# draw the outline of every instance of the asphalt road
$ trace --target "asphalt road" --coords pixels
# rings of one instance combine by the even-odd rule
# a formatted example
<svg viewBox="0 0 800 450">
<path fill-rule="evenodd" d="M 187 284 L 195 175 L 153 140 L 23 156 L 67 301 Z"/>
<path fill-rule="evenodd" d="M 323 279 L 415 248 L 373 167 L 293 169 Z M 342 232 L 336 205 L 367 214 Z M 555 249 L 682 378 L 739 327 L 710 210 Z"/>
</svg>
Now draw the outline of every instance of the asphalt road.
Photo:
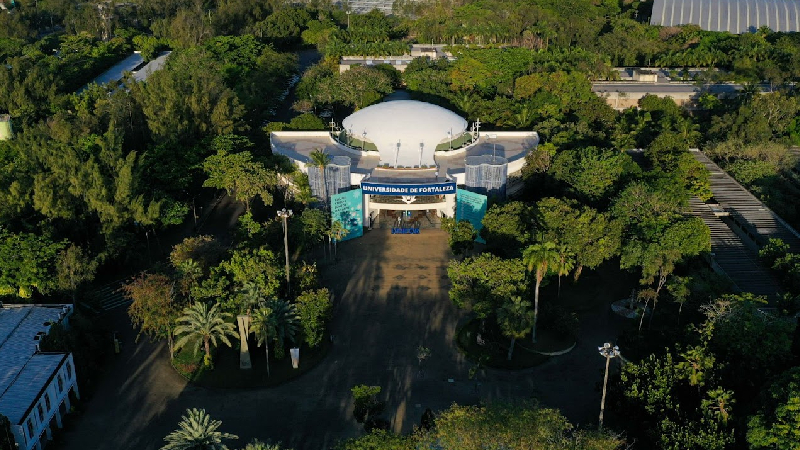
<svg viewBox="0 0 800 450">
<path fill-rule="evenodd" d="M 223 421 L 222 430 L 241 436 L 232 448 L 242 447 L 253 438 L 272 439 L 299 450 L 329 448 L 337 440 L 362 434 L 361 426 L 353 421 L 350 387 L 363 383 L 381 386 L 387 403 L 386 415 L 396 432 L 410 432 L 426 408 L 442 409 L 455 402 L 472 405 L 481 399 L 537 397 L 545 406 L 559 407 L 572 422 L 588 425 L 595 421 L 600 395 L 596 387 L 602 376 L 603 361 L 596 353 L 596 346 L 616 338 L 623 320 L 609 314 L 607 304 L 598 303 L 580 313 L 582 324 L 578 345 L 572 352 L 531 369 L 514 372 L 487 370 L 479 390 L 467 376 L 472 364 L 456 351 L 453 336 L 464 315 L 448 300 L 446 266 L 450 256 L 445 232 L 427 229 L 421 235 L 390 235 L 387 230 L 372 230 L 362 238 L 339 244 L 339 261 L 323 266 L 324 282 L 336 292 L 335 319 L 331 327 L 335 338 L 331 351 L 318 366 L 300 378 L 274 388 L 243 390 L 217 390 L 193 387 L 171 369 L 164 343 L 133 342 L 134 335 L 123 308 L 112 311 L 104 318 L 122 334 L 125 345 L 83 413 L 63 436 L 64 450 L 154 450 L 161 447 L 164 436 L 174 429 L 187 407 L 205 408 L 215 418 Z M 433 354 L 425 364 L 425 376 L 419 376 L 415 350 L 420 344 L 431 348 Z"/>
</svg>

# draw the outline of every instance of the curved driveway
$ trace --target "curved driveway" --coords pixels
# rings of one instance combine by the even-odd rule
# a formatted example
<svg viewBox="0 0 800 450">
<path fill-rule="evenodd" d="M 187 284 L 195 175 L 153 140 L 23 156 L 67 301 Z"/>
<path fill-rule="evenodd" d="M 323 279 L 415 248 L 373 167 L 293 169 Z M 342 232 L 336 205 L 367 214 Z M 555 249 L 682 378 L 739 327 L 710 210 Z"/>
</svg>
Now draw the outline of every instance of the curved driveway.
<svg viewBox="0 0 800 450">
<path fill-rule="evenodd" d="M 608 306 L 601 304 L 582 314 L 581 340 L 573 352 L 522 372 L 489 371 L 476 393 L 475 383 L 466 377 L 471 366 L 457 351 L 452 338 L 463 315 L 448 300 L 446 266 L 450 256 L 445 232 L 425 229 L 420 235 L 390 235 L 387 230 L 372 230 L 359 239 L 340 244 L 338 262 L 324 265 L 324 282 L 336 292 L 336 311 L 332 331 L 336 339 L 330 352 L 318 366 L 300 378 L 275 388 L 244 390 L 214 390 L 190 386 L 170 368 L 164 343 L 133 342 L 133 333 L 122 308 L 109 314 L 108 319 L 122 333 L 126 344 L 86 408 L 63 438 L 65 450 L 154 450 L 161 447 L 165 435 L 174 429 L 186 408 L 201 407 L 223 422 L 222 430 L 239 435 L 241 439 L 230 447 L 237 448 L 254 438 L 278 440 L 298 450 L 328 448 L 339 439 L 361 434 L 361 427 L 351 419 L 350 387 L 360 383 L 380 385 L 388 403 L 385 414 L 396 431 L 410 432 L 426 408 L 442 409 L 454 402 L 465 404 L 475 403 L 481 398 L 514 397 L 537 397 L 546 405 L 560 408 L 573 422 L 587 423 L 594 420 L 600 397 L 595 386 L 602 376 L 603 361 L 596 353 L 596 346 L 616 337 L 620 323 L 606 313 Z M 432 349 L 423 377 L 417 371 L 416 348 L 421 344 Z"/>
</svg>

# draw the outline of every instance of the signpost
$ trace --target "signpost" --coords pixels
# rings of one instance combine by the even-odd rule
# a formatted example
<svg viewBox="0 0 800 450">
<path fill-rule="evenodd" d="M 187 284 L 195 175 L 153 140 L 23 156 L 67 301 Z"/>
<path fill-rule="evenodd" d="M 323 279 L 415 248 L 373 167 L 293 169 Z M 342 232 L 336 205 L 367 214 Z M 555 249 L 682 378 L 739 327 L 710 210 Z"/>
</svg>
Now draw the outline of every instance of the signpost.
<svg viewBox="0 0 800 450">
<path fill-rule="evenodd" d="M 331 218 L 332 222 L 340 222 L 347 231 L 346 235 L 339 239 L 340 242 L 363 236 L 363 214 L 362 193 L 362 189 L 357 189 L 331 196 Z"/>
<path fill-rule="evenodd" d="M 487 196 L 471 192 L 466 190 L 458 189 L 456 199 L 456 221 L 467 220 L 472 224 L 475 231 L 479 233 L 483 225 L 482 221 L 487 209 Z M 486 243 L 479 234 L 475 242 Z"/>
</svg>

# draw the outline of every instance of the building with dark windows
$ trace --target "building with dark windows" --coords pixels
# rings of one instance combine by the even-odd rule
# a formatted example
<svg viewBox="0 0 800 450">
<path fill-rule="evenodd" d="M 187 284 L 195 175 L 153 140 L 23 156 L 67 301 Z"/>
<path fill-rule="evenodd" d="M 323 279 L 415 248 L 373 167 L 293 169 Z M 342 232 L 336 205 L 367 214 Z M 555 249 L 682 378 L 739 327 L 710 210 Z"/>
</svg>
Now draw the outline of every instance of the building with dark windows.
<svg viewBox="0 0 800 450">
<path fill-rule="evenodd" d="M 64 415 L 70 410 L 72 398 L 77 399 L 79 395 L 73 358 L 70 353 L 48 353 L 40 351 L 39 342 L 42 337 L 48 334 L 52 326 L 59 323 L 68 328 L 72 305 L 0 305 L 0 413 L 9 418 L 13 435 L 20 450 L 43 449 L 53 436 L 53 431 L 56 427 L 61 428 Z"/>
</svg>

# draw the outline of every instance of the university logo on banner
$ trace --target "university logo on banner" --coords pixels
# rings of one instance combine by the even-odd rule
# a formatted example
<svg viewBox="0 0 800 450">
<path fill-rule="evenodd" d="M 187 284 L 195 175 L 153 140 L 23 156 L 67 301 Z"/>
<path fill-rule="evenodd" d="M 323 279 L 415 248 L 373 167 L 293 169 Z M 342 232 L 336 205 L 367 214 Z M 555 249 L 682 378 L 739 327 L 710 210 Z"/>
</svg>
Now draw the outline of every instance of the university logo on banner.
<svg viewBox="0 0 800 450">
<path fill-rule="evenodd" d="M 357 189 L 334 195 L 331 198 L 331 223 L 340 222 L 348 233 L 339 240 L 344 241 L 363 236 L 363 212 L 362 193 L 361 189 Z"/>
<path fill-rule="evenodd" d="M 487 210 L 487 196 L 458 188 L 456 200 L 456 221 L 467 220 L 472 224 L 474 230 L 479 233 L 475 242 L 486 243 L 480 236 L 480 231 L 483 227 L 482 220 Z"/>
</svg>

